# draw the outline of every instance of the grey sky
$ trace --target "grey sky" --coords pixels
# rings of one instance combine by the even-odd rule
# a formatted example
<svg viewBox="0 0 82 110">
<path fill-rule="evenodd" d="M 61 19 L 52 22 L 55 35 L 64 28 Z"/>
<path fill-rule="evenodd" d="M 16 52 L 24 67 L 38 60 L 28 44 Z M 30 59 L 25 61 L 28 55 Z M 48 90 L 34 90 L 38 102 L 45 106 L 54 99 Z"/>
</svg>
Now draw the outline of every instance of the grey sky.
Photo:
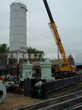
<svg viewBox="0 0 82 110">
<path fill-rule="evenodd" d="M 73 54 L 77 63 L 81 62 L 82 64 L 82 46 L 81 48 L 82 40 L 82 4 L 82 0 L 48 0 L 49 6 L 50 8 L 58 29 L 60 36 L 61 39 L 66 52 L 66 53 L 71 54 Z M 55 41 L 51 32 L 48 25 L 49 21 L 46 11 L 45 6 L 44 8 L 43 0 L 21 0 L 26 5 L 28 9 L 27 16 L 27 46 L 31 46 L 32 47 L 43 50 L 45 53 L 52 54 L 56 54 L 57 52 L 57 47 Z M 9 43 L 9 28 L 10 4 L 15 1 L 13 0 L 0 0 L 0 43 Z"/>
</svg>

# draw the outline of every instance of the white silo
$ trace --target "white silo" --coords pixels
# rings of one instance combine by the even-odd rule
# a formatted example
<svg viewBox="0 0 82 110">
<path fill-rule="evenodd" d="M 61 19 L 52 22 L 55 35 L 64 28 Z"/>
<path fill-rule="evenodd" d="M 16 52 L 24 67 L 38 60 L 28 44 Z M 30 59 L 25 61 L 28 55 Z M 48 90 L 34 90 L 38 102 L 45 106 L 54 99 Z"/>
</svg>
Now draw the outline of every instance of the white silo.
<svg viewBox="0 0 82 110">
<path fill-rule="evenodd" d="M 25 49 L 21 49 L 21 47 L 26 48 L 27 45 L 26 41 L 27 43 L 27 36 L 26 31 L 27 29 L 26 26 L 27 28 L 26 23 L 26 16 L 27 8 L 24 4 L 20 3 L 12 3 L 10 6 L 10 35 L 9 50 L 10 52 L 14 52 L 15 50 L 15 52 L 20 51 L 27 51 Z"/>
</svg>

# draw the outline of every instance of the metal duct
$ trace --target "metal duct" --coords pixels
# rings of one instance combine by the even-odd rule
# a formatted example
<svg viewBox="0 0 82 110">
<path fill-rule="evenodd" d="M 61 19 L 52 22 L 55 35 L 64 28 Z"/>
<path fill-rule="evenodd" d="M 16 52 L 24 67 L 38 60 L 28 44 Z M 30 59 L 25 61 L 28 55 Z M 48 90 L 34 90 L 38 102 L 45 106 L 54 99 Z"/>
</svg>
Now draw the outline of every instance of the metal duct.
<svg viewBox="0 0 82 110">
<path fill-rule="evenodd" d="M 6 89 L 5 85 L 1 82 L 0 83 L 0 103 L 4 102 L 6 95 Z"/>
</svg>

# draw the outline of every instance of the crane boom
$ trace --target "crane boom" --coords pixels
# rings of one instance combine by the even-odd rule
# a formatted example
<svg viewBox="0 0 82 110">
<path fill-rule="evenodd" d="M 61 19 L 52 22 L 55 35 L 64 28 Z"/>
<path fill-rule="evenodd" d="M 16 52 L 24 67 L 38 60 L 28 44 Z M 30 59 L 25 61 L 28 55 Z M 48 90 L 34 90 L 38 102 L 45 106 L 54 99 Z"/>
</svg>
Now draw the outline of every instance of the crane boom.
<svg viewBox="0 0 82 110">
<path fill-rule="evenodd" d="M 56 25 L 52 16 L 52 14 L 50 10 L 49 6 L 47 2 L 47 0 L 43 0 L 45 6 L 50 20 L 51 28 L 53 29 L 54 37 L 56 40 L 57 45 L 61 55 L 62 59 L 63 57 L 63 62 L 61 67 L 60 65 L 60 71 L 63 71 L 72 72 L 76 70 L 73 68 L 72 67 L 69 63 L 68 58 L 67 59 L 66 54 L 63 46 L 59 35 L 58 31 L 56 27 Z"/>
</svg>

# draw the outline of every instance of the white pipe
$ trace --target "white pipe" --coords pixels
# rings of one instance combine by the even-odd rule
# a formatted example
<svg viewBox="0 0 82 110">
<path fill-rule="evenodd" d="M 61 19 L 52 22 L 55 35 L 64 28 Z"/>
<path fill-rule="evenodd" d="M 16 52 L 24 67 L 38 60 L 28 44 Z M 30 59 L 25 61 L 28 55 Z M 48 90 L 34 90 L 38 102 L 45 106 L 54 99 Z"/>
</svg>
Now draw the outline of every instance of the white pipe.
<svg viewBox="0 0 82 110">
<path fill-rule="evenodd" d="M 6 88 L 4 84 L 0 81 L 0 103 L 4 102 L 6 95 Z"/>
</svg>

